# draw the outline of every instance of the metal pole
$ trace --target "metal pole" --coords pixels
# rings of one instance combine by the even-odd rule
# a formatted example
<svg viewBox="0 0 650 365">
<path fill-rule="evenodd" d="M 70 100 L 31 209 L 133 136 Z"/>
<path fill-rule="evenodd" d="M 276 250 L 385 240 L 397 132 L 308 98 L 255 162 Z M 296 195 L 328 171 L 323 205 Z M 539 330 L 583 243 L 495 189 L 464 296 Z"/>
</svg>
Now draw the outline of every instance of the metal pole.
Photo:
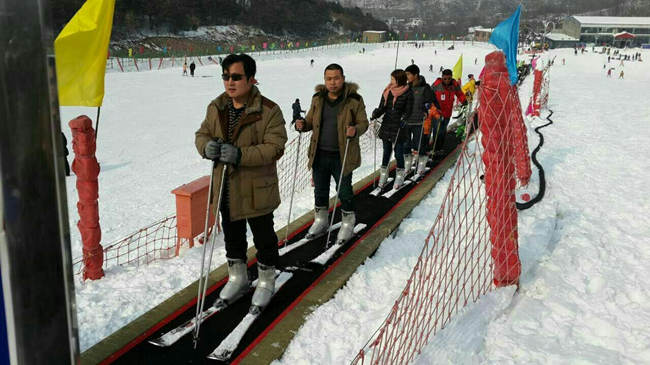
<svg viewBox="0 0 650 365">
<path fill-rule="evenodd" d="M 197 300 L 197 307 L 195 319 L 195 323 L 196 323 L 193 340 L 194 348 L 196 349 L 198 341 L 198 337 L 201 323 L 199 318 L 205 301 L 205 296 L 209 277 L 211 262 L 217 234 L 216 230 L 219 224 L 219 212 L 222 196 L 224 182 L 228 165 L 224 164 L 222 172 L 219 194 L 217 202 L 215 224 L 214 224 L 210 241 L 210 252 L 208 258 L 208 262 L 207 269 L 204 274 L 204 264 L 207 247 L 207 236 L 204 237 L 204 249 L 202 254 L 201 273 L 199 281 Z M 206 213 L 206 223 L 205 234 L 207 235 L 207 230 L 208 216 Z M 209 212 L 209 208 L 211 193 L 208 196 L 208 214 Z M 212 178 L 214 171 L 214 167 L 211 174 L 211 181 L 210 185 L 212 185 Z M 210 186 L 210 191 L 213 189 Z"/>
<path fill-rule="evenodd" d="M 397 69 L 398 56 L 399 52 L 399 36 L 397 42 L 396 53 L 395 64 L 394 69 Z"/>
<path fill-rule="evenodd" d="M 377 172 L 376 171 L 377 143 L 377 131 L 376 127 L 377 119 L 372 120 L 374 124 L 373 126 L 374 146 L 374 150 L 373 169 L 373 173 Z M 375 179 L 373 179 L 373 188 L 376 187 L 376 183 L 379 182 Z"/>
<path fill-rule="evenodd" d="M 297 150 L 296 155 L 296 159 L 292 184 L 292 190 L 291 194 L 289 212 L 287 224 L 286 229 L 285 239 L 283 245 L 284 247 L 288 243 L 289 227 L 291 221 L 292 209 L 295 191 L 295 186 L 297 174 L 299 163 L 299 156 L 300 148 L 301 144 L 302 132 L 299 131 L 299 136 Z"/>
<path fill-rule="evenodd" d="M 97 111 L 96 123 L 95 128 L 95 142 L 97 139 L 98 131 L 98 127 L 100 115 L 100 110 L 101 106 L 98 106 Z"/>
</svg>

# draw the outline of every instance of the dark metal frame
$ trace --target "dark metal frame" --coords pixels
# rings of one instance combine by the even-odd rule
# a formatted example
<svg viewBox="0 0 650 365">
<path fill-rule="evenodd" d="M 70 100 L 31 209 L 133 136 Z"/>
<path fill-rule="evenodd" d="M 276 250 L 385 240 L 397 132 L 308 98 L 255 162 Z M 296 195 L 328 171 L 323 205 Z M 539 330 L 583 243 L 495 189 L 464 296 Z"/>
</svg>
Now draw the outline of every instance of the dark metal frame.
<svg viewBox="0 0 650 365">
<path fill-rule="evenodd" d="M 58 109 L 51 20 L 47 0 L 1 0 L 0 5 L 0 185 L 1 194 L 0 261 L 10 357 L 12 364 L 78 363 L 79 353 L 70 248 L 70 242 L 62 142 Z"/>
</svg>

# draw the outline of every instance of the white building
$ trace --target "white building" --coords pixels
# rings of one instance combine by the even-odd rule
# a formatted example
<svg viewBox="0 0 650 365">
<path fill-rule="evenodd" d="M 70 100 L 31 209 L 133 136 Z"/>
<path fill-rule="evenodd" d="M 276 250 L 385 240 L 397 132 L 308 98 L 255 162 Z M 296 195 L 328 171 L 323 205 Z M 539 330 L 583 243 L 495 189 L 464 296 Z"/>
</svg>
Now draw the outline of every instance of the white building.
<svg viewBox="0 0 650 365">
<path fill-rule="evenodd" d="M 562 26 L 562 32 L 585 43 L 590 43 L 614 45 L 619 46 L 637 46 L 650 43 L 650 17 L 619 17 L 597 16 L 571 16 L 564 19 Z"/>
</svg>

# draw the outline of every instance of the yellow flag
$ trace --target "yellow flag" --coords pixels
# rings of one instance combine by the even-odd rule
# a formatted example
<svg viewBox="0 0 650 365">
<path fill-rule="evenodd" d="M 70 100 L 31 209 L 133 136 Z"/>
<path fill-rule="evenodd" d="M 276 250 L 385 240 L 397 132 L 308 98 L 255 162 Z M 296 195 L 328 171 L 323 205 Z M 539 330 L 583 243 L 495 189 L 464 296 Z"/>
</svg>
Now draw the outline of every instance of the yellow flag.
<svg viewBox="0 0 650 365">
<path fill-rule="evenodd" d="M 463 60 L 463 58 L 462 53 L 461 55 L 453 69 L 453 79 L 458 80 L 462 78 Z"/>
<path fill-rule="evenodd" d="M 101 106 L 104 95 L 104 78 L 114 11 L 115 0 L 87 0 L 68 23 L 57 37 L 54 43 L 59 102 L 63 106 Z"/>
</svg>

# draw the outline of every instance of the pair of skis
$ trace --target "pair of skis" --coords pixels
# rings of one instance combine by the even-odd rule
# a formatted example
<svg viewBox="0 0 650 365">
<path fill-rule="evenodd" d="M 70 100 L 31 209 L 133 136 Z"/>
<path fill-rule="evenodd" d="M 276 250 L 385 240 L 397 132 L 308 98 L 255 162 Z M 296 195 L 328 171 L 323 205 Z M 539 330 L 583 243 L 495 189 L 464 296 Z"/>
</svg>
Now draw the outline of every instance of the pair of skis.
<svg viewBox="0 0 650 365">
<path fill-rule="evenodd" d="M 232 356 L 245 334 L 255 321 L 262 313 L 264 309 L 259 307 L 251 306 L 250 310 L 242 320 L 235 328 L 207 357 L 208 359 L 222 361 L 228 361 Z M 354 233 L 350 239 L 344 242 L 340 242 L 332 245 L 324 252 L 316 258 L 310 261 L 312 263 L 324 265 L 333 257 L 336 252 L 353 238 L 366 227 L 366 224 L 357 224 L 354 228 Z M 276 281 L 276 289 L 273 295 L 291 278 L 292 274 L 287 272 L 282 272 Z"/>
<path fill-rule="evenodd" d="M 224 361 L 228 360 L 247 331 L 264 309 L 259 307 L 251 306 L 249 312 L 233 331 L 220 344 L 207 358 Z M 175 328 L 154 339 L 148 341 L 149 343 L 161 347 L 167 347 L 171 346 L 183 337 L 194 330 L 197 324 L 195 316 Z M 199 317 L 199 324 L 230 306 L 234 302 L 228 303 L 218 299 L 213 305 L 202 311 Z M 325 265 L 336 253 L 342 247 L 349 241 L 338 243 L 329 246 L 327 250 L 317 257 L 311 260 L 310 263 L 321 265 Z M 276 279 L 275 293 L 292 277 L 293 273 L 289 272 L 280 272 Z M 281 251 L 281 256 L 309 242 L 310 240 L 303 239 L 293 244 L 285 247 Z M 354 228 L 354 233 L 350 240 L 365 228 L 367 224 L 357 224 Z M 254 280 L 248 292 L 253 290 L 257 284 L 257 280 Z M 333 230 L 339 228 L 341 223 L 334 224 L 330 229 Z M 322 237 L 320 234 L 317 238 Z"/>
</svg>

